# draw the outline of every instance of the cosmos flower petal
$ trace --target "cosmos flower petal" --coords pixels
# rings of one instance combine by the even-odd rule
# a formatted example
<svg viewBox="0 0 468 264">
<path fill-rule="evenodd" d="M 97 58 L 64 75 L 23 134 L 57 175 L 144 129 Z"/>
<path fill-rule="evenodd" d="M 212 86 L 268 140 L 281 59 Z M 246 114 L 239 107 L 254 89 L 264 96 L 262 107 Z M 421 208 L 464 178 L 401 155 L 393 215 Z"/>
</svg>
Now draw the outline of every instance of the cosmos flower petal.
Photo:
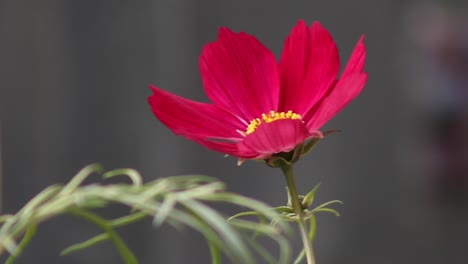
<svg viewBox="0 0 468 264">
<path fill-rule="evenodd" d="M 214 105 L 192 101 L 170 93 L 153 86 L 150 86 L 154 94 L 147 99 L 155 116 L 176 134 L 191 137 L 216 138 L 230 140 L 237 140 L 242 136 L 236 130 L 240 129 L 244 130 L 245 127 L 238 118 Z"/>
<path fill-rule="evenodd" d="M 246 159 L 254 159 L 258 157 L 258 153 L 254 152 L 253 151 L 248 149 L 244 149 L 240 150 L 236 142 L 226 142 L 214 141 L 201 138 L 193 138 L 192 140 L 205 147 L 212 150 L 224 153 L 229 155 Z"/>
<path fill-rule="evenodd" d="M 280 109 L 284 111 L 291 110 L 299 114 L 303 115 L 311 109 L 327 92 L 332 85 L 337 76 L 339 69 L 339 55 L 336 45 L 328 31 L 318 22 L 314 22 L 310 28 L 306 25 L 304 21 L 299 21 L 292 30 L 285 43 L 279 66 L 279 70 L 281 82 L 281 94 Z"/>
<path fill-rule="evenodd" d="M 361 36 L 353 51 L 342 75 L 330 92 L 320 103 L 319 105 L 306 115 L 307 127 L 312 130 L 319 128 L 332 118 L 361 92 L 367 81 L 367 73 L 363 72 L 365 64 L 366 54 L 366 48 L 364 42 L 364 36 Z"/>
<path fill-rule="evenodd" d="M 205 91 L 209 98 L 217 105 L 230 111 L 248 122 L 266 112 L 277 109 L 279 97 L 279 81 L 277 65 L 274 55 L 253 36 L 243 32 L 235 33 L 226 28 L 220 28 L 217 41 L 207 44 L 204 48 L 200 58 L 199 64 Z"/>
<path fill-rule="evenodd" d="M 284 119 L 262 124 L 255 130 L 255 132 L 246 136 L 244 140 L 238 143 L 239 150 L 243 152 L 257 152 L 259 157 L 266 158 L 275 153 L 288 152 L 295 148 L 296 146 L 304 141 L 311 136 L 311 135 L 301 120 Z"/>
<path fill-rule="evenodd" d="M 320 105 L 307 124 L 308 129 L 313 130 L 319 129 L 322 126 L 333 117 L 361 92 L 366 83 L 368 78 L 367 73 L 354 73 L 341 78 L 336 84 L 331 93 L 322 101 Z"/>
<path fill-rule="evenodd" d="M 363 34 L 360 38 L 353 51 L 348 62 L 342 75 L 342 77 L 356 73 L 363 72 L 365 64 L 366 56 L 366 47 L 364 41 L 365 37 Z"/>
</svg>

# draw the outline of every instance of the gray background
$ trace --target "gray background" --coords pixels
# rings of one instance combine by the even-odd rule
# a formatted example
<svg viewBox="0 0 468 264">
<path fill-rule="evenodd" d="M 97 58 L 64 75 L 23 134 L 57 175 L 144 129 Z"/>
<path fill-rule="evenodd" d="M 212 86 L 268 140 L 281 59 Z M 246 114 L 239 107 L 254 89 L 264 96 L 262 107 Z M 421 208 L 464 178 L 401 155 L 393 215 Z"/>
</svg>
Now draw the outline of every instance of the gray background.
<svg viewBox="0 0 468 264">
<path fill-rule="evenodd" d="M 344 130 L 322 141 L 312 154 L 297 164 L 297 178 L 302 194 L 321 181 L 318 201 L 341 199 L 346 204 L 338 209 L 343 214 L 338 219 L 330 215 L 318 216 L 319 228 L 316 244 L 318 263 L 465 263 L 466 237 L 438 236 L 449 232 L 445 228 L 452 228 L 453 234 L 460 234 L 467 220 L 456 215 L 453 222 L 444 222 L 444 213 L 429 208 L 416 184 L 407 184 L 400 160 L 406 133 L 411 129 L 412 104 L 406 95 L 404 63 L 399 59 L 412 50 L 404 31 L 404 15 L 411 1 L 380 0 L 326 1 L 272 1 L 168 0 L 164 1 L 44 0 L 2 0 L 0 4 L 0 110 L 3 147 L 4 183 L 2 193 L 4 204 L 3 212 L 14 212 L 35 194 L 50 184 L 66 181 L 87 163 L 100 162 L 107 168 L 134 167 L 148 180 L 171 175 L 201 173 L 217 177 L 226 182 L 229 189 L 274 205 L 285 204 L 284 180 L 279 171 L 249 161 L 237 168 L 235 159 L 212 152 L 173 134 L 154 118 L 145 99 L 151 94 L 147 84 L 153 84 L 188 98 L 205 101 L 198 70 L 198 57 L 204 44 L 215 39 L 219 26 L 227 26 L 236 31 L 245 31 L 255 35 L 279 57 L 285 37 L 298 19 L 304 19 L 309 23 L 317 19 L 331 32 L 338 45 L 343 66 L 361 33 L 365 33 L 368 52 L 367 68 L 370 78 L 364 92 L 324 128 Z M 42 225 L 37 236 L 18 263 L 122 263 L 115 250 L 108 244 L 63 257 L 57 255 L 66 246 L 95 234 L 97 230 L 86 223 L 67 217 L 60 217 Z M 147 222 L 123 230 L 124 237 L 143 263 L 209 263 L 208 247 L 199 234 L 188 231 L 178 232 L 167 226 L 156 230 Z"/>
</svg>

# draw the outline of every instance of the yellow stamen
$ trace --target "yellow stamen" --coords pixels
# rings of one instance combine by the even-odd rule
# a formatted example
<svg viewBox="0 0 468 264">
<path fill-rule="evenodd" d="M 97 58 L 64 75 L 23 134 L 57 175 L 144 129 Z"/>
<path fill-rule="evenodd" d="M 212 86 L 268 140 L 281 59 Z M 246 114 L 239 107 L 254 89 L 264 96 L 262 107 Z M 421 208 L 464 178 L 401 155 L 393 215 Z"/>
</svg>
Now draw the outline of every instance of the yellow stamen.
<svg viewBox="0 0 468 264">
<path fill-rule="evenodd" d="M 262 114 L 261 118 L 256 118 L 250 121 L 250 124 L 247 126 L 245 134 L 247 135 L 252 133 L 263 123 L 270 123 L 278 120 L 287 119 L 291 119 L 293 120 L 298 119 L 302 119 L 301 115 L 295 113 L 290 110 L 286 112 L 281 112 L 271 111 L 267 114 Z"/>
</svg>

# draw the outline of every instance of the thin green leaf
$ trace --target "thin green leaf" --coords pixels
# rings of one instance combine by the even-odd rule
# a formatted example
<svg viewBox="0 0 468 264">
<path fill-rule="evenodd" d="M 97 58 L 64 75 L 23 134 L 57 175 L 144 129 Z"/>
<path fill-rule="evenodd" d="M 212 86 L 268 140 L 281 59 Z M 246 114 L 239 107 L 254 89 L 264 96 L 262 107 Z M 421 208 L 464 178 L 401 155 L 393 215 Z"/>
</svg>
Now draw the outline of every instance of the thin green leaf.
<svg viewBox="0 0 468 264">
<path fill-rule="evenodd" d="M 37 227 L 35 224 L 31 224 L 27 230 L 23 238 L 16 248 L 15 250 L 9 257 L 6 261 L 5 264 L 13 264 L 16 259 L 29 244 L 32 239 L 36 233 Z"/>
<path fill-rule="evenodd" d="M 90 247 L 108 240 L 110 238 L 109 234 L 105 233 L 93 237 L 85 241 L 78 243 L 72 245 L 64 249 L 60 252 L 60 255 L 64 256 L 77 251 L 85 249 Z"/>
<path fill-rule="evenodd" d="M 104 219 L 88 211 L 77 208 L 72 208 L 67 211 L 71 214 L 89 221 L 102 229 L 109 235 L 109 239 L 113 242 L 115 246 L 118 250 L 126 264 L 138 264 L 138 261 L 132 252 L 123 241 L 120 237 L 113 229 L 111 225 Z"/>
<path fill-rule="evenodd" d="M 0 215 L 0 224 L 7 221 L 9 219 L 13 217 L 14 217 L 14 215 L 6 214 L 4 215 Z"/>
<path fill-rule="evenodd" d="M 318 206 L 312 210 L 312 211 L 323 208 L 323 207 L 327 207 L 329 205 L 338 203 L 339 204 L 343 204 L 343 202 L 339 200 L 331 200 L 333 201 L 329 201 Z"/>
<path fill-rule="evenodd" d="M 281 231 L 277 228 L 269 224 L 259 223 L 254 222 L 252 221 L 248 221 L 239 219 L 235 219 L 231 221 L 230 220 L 231 225 L 236 226 L 234 227 L 250 230 L 256 232 L 258 232 L 264 235 L 279 235 Z"/>
<path fill-rule="evenodd" d="M 237 218 L 247 216 L 257 216 L 261 215 L 261 213 L 256 211 L 245 211 L 247 212 L 242 212 L 234 215 L 228 218 L 227 221 L 230 221 Z"/>
<path fill-rule="evenodd" d="M 256 253 L 260 256 L 268 263 L 272 264 L 276 264 L 279 262 L 272 256 L 271 252 L 264 247 L 254 239 L 245 238 L 244 241 L 245 241 L 254 249 Z"/>
<path fill-rule="evenodd" d="M 182 204 L 194 212 L 216 230 L 233 252 L 241 261 L 242 258 L 242 263 L 255 263 L 250 253 L 242 242 L 242 241 L 237 232 L 228 224 L 224 218 L 220 216 L 217 212 L 205 205 L 199 202 L 190 200 L 185 200 L 180 202 Z"/>
<path fill-rule="evenodd" d="M 220 264 L 222 263 L 222 259 L 221 252 L 219 248 L 213 241 L 209 240 L 206 241 L 208 241 L 209 249 L 210 249 L 211 261 L 212 264 Z"/>
<path fill-rule="evenodd" d="M 279 264 L 289 264 L 290 262 L 291 254 L 291 250 L 289 241 L 283 236 L 276 236 L 271 238 L 277 242 L 280 250 Z"/>
<path fill-rule="evenodd" d="M 199 198 L 201 196 L 206 195 L 210 195 L 215 193 L 224 189 L 224 184 L 220 182 L 213 182 L 201 185 L 185 190 L 172 194 L 178 198 L 175 199 L 180 200 Z"/>
<path fill-rule="evenodd" d="M 197 215 L 187 213 L 176 209 L 175 208 L 171 214 L 171 218 L 176 219 L 182 223 L 190 227 L 204 235 L 207 240 L 214 244 L 217 248 L 221 249 L 228 258 L 235 262 L 236 261 L 242 260 L 242 258 L 239 259 L 237 255 L 233 252 L 231 247 L 224 242 L 220 237 L 217 232 L 215 232 L 209 224 L 203 219 L 202 219 Z"/>
<path fill-rule="evenodd" d="M 294 262 L 294 264 L 299 264 L 305 259 L 306 255 L 305 251 L 306 250 L 302 249 L 296 258 Z"/>
<path fill-rule="evenodd" d="M 103 178 L 109 178 L 117 176 L 127 176 L 132 181 L 133 185 L 137 186 L 141 186 L 142 184 L 142 178 L 140 174 L 135 170 L 133 169 L 126 168 L 122 169 L 118 169 L 110 171 L 107 172 L 102 175 Z"/>
<path fill-rule="evenodd" d="M 255 239 L 251 237 L 244 236 L 246 241 L 250 246 L 254 248 L 255 252 L 261 256 L 264 259 L 270 263 L 281 264 L 290 264 L 290 254 L 291 250 L 289 242 L 285 237 L 273 234 L 267 234 L 267 236 L 278 244 L 279 250 L 279 259 L 275 260 L 272 254 L 271 250 L 265 250 L 265 248 Z"/>
<path fill-rule="evenodd" d="M 85 179 L 93 173 L 99 173 L 103 171 L 103 167 L 99 164 L 95 163 L 96 164 L 92 164 L 85 167 L 80 171 L 78 173 L 75 177 L 73 177 L 71 181 L 61 190 L 60 194 L 63 195 L 71 192 L 77 188 Z"/>
<path fill-rule="evenodd" d="M 48 187 L 42 191 L 28 202 L 20 211 L 18 211 L 17 215 L 21 216 L 22 215 L 29 215 L 33 214 L 38 206 L 39 206 L 54 196 L 62 189 L 62 185 L 53 185 Z"/>
<path fill-rule="evenodd" d="M 13 239 L 12 237 L 2 237 L 4 238 L 0 238 L 0 256 L 2 252 L 3 254 L 4 249 L 11 254 L 15 251 L 17 247 L 16 243 Z"/>
<path fill-rule="evenodd" d="M 136 222 L 148 217 L 148 214 L 147 214 L 143 212 L 137 212 L 130 215 L 118 218 L 110 221 L 111 225 L 114 227 L 118 227 L 128 225 L 128 224 Z"/>
<path fill-rule="evenodd" d="M 319 212 L 328 212 L 334 214 L 336 216 L 340 216 L 339 212 L 334 209 L 328 208 L 318 208 L 320 209 L 315 209 L 311 211 L 316 213 Z"/>
<path fill-rule="evenodd" d="M 310 224 L 309 229 L 310 229 L 309 234 L 309 238 L 310 236 L 311 241 L 314 241 L 316 236 L 317 225 L 316 218 L 314 214 L 313 213 L 309 219 Z"/>
<path fill-rule="evenodd" d="M 100 234 L 84 241 L 70 246 L 63 250 L 60 254 L 62 255 L 66 255 L 76 251 L 84 249 L 105 241 L 109 239 L 109 235 L 106 233 Z M 114 227 L 124 226 L 133 223 L 149 216 L 142 212 L 138 212 L 133 214 L 118 218 L 110 221 L 110 225 Z"/>
<path fill-rule="evenodd" d="M 176 203 L 175 199 L 171 196 L 168 196 L 165 200 L 162 205 L 159 209 L 153 220 L 153 224 L 158 227 L 159 226 L 161 225 L 170 214 Z"/>
<path fill-rule="evenodd" d="M 272 220 L 281 218 L 270 206 L 269 206 L 264 203 L 241 195 L 226 192 L 224 193 L 218 193 L 203 195 L 200 199 L 204 200 L 219 201 L 228 202 L 231 204 L 236 204 L 259 212 L 268 218 Z M 287 233 L 290 232 L 289 226 L 285 223 L 283 221 L 279 221 L 278 223 L 283 231 Z"/>
</svg>

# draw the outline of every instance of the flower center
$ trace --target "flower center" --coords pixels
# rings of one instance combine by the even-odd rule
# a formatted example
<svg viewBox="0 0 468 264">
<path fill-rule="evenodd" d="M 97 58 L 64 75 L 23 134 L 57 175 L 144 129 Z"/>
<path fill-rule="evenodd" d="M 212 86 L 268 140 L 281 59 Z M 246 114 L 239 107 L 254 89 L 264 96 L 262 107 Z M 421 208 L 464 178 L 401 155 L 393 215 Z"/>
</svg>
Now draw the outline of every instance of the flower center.
<svg viewBox="0 0 468 264">
<path fill-rule="evenodd" d="M 262 114 L 261 118 L 256 118 L 250 121 L 250 124 L 247 126 L 245 134 L 247 135 L 252 133 L 263 123 L 270 123 L 278 120 L 287 119 L 295 120 L 296 119 L 302 119 L 301 115 L 297 114 L 290 110 L 286 112 L 282 112 L 270 111 L 270 112 L 266 114 Z"/>
</svg>

